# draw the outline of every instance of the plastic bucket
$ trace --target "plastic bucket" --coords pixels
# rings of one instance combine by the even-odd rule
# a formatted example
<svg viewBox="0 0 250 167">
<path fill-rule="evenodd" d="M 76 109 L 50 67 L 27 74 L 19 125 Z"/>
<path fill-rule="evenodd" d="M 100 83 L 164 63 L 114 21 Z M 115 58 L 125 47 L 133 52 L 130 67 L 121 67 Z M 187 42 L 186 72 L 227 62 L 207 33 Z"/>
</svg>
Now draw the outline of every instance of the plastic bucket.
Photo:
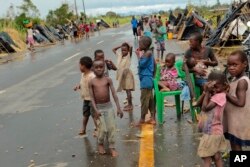
<svg viewBox="0 0 250 167">
<path fill-rule="evenodd" d="M 168 34 L 168 39 L 173 39 L 173 34 L 174 33 L 170 32 Z"/>
</svg>

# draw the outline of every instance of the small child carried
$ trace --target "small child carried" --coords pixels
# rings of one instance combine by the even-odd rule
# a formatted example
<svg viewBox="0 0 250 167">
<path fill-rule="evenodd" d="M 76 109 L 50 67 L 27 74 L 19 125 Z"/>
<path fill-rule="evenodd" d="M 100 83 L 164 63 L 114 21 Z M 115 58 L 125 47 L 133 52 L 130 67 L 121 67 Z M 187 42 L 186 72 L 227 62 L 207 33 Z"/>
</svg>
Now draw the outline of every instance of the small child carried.
<svg viewBox="0 0 250 167">
<path fill-rule="evenodd" d="M 122 45 L 117 47 L 113 49 L 114 54 L 116 55 L 118 59 L 117 64 L 118 69 L 117 70 L 117 74 L 116 78 L 118 81 L 118 85 L 117 92 L 122 92 L 120 91 L 125 90 L 127 94 L 127 97 L 128 105 L 124 107 L 124 111 L 131 111 L 133 108 L 132 100 L 132 96 L 131 91 L 134 91 L 135 87 L 134 75 L 130 68 L 131 62 L 132 51 L 132 47 L 127 43 L 123 43 Z M 121 52 L 117 52 L 118 49 L 121 49 Z"/>
<path fill-rule="evenodd" d="M 161 89 L 161 91 L 173 91 L 178 89 L 179 87 L 179 83 L 177 82 L 178 72 L 177 74 L 177 69 L 175 67 L 175 54 L 171 53 L 166 54 L 165 62 L 164 66 L 161 69 L 160 74 L 161 78 L 160 76 L 159 86 Z"/>
<path fill-rule="evenodd" d="M 94 61 L 93 66 L 93 70 L 96 76 L 96 77 L 91 80 L 89 85 L 90 91 L 91 102 L 95 113 L 95 117 L 97 120 L 98 133 L 97 137 L 98 141 L 98 146 L 99 154 L 104 155 L 106 152 L 104 148 L 104 141 L 107 137 L 110 151 L 112 156 L 116 157 L 118 154 L 115 149 L 115 135 L 116 131 L 115 114 L 111 101 L 110 96 L 110 90 L 112 94 L 117 107 L 117 115 L 121 118 L 123 117 L 123 113 L 121 110 L 118 98 L 115 90 L 113 84 L 112 80 L 108 77 L 104 75 L 104 70 L 105 66 L 104 61 L 100 60 L 96 61 Z"/>
<path fill-rule="evenodd" d="M 198 69 L 202 69 L 206 71 L 206 75 L 204 76 L 203 76 L 196 74 L 196 78 L 208 79 L 208 75 L 214 70 L 214 67 L 206 66 L 203 62 L 204 60 L 197 61 L 195 58 L 191 57 L 189 57 L 186 61 L 188 68 L 191 69 L 195 68 Z"/>
<path fill-rule="evenodd" d="M 210 73 L 208 77 L 208 82 L 205 84 L 203 93 L 199 99 L 202 103 L 201 112 L 198 119 L 198 129 L 204 134 L 201 138 L 200 143 L 198 149 L 198 154 L 203 160 L 205 166 L 211 166 L 212 159 L 214 159 L 216 167 L 223 167 L 223 162 L 221 156 L 221 152 L 225 152 L 227 148 L 227 144 L 223 134 L 223 115 L 224 109 L 226 105 L 226 94 L 228 87 L 226 76 L 222 73 L 218 71 L 217 72 L 213 71 L 215 72 Z"/>
</svg>

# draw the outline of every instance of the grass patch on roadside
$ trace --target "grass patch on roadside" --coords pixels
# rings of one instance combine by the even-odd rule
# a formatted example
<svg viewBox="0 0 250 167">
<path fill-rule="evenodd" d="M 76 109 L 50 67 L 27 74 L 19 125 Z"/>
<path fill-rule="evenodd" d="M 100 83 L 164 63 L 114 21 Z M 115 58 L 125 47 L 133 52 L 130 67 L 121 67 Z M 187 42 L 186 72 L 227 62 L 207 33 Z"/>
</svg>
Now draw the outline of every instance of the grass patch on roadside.
<svg viewBox="0 0 250 167">
<path fill-rule="evenodd" d="M 113 27 L 113 22 L 114 22 L 118 21 L 120 25 L 124 25 L 130 23 L 131 19 L 131 18 L 130 16 L 124 17 L 115 17 L 103 16 L 99 16 L 101 17 L 97 17 L 91 18 L 88 20 L 94 23 L 96 23 L 96 20 L 98 20 L 102 19 L 108 24 L 112 27 Z"/>
</svg>

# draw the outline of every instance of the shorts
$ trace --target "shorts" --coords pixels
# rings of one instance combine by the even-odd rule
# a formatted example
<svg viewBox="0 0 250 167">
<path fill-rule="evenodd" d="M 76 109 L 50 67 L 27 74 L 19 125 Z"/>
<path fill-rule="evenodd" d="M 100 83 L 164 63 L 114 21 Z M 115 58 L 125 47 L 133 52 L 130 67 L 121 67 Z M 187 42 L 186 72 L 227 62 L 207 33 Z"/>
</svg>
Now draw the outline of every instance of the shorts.
<svg viewBox="0 0 250 167">
<path fill-rule="evenodd" d="M 73 35 L 74 33 L 74 37 L 77 37 L 78 34 L 77 31 L 74 31 Z"/>
<path fill-rule="evenodd" d="M 93 110 L 91 105 L 91 101 L 87 100 L 84 100 L 83 103 L 83 116 L 85 117 L 89 117 L 91 114 L 93 117 Z"/>
<path fill-rule="evenodd" d="M 195 84 L 200 87 L 202 87 L 206 82 L 207 84 L 207 79 L 200 78 L 196 78 L 195 80 Z"/>
<path fill-rule="evenodd" d="M 165 51 L 165 41 L 157 41 L 156 43 L 157 47 L 157 51 Z"/>
<path fill-rule="evenodd" d="M 213 135 L 203 134 L 203 136 L 201 138 L 200 143 L 198 149 L 198 156 L 203 158 L 204 157 L 209 157 L 213 156 L 217 153 L 226 151 L 227 147 L 227 143 L 224 137 L 224 135 Z"/>
<path fill-rule="evenodd" d="M 133 28 L 133 34 L 134 36 L 138 36 L 137 28 Z"/>
</svg>

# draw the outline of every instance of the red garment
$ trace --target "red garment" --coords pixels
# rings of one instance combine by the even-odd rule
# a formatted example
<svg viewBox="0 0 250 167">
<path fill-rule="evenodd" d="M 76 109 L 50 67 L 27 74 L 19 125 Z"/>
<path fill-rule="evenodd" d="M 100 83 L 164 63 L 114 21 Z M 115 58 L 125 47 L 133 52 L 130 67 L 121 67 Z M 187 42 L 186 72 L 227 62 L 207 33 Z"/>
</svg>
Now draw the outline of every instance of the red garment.
<svg viewBox="0 0 250 167">
<path fill-rule="evenodd" d="M 85 32 L 89 32 L 90 30 L 89 25 L 85 24 L 84 26 Z"/>
</svg>

